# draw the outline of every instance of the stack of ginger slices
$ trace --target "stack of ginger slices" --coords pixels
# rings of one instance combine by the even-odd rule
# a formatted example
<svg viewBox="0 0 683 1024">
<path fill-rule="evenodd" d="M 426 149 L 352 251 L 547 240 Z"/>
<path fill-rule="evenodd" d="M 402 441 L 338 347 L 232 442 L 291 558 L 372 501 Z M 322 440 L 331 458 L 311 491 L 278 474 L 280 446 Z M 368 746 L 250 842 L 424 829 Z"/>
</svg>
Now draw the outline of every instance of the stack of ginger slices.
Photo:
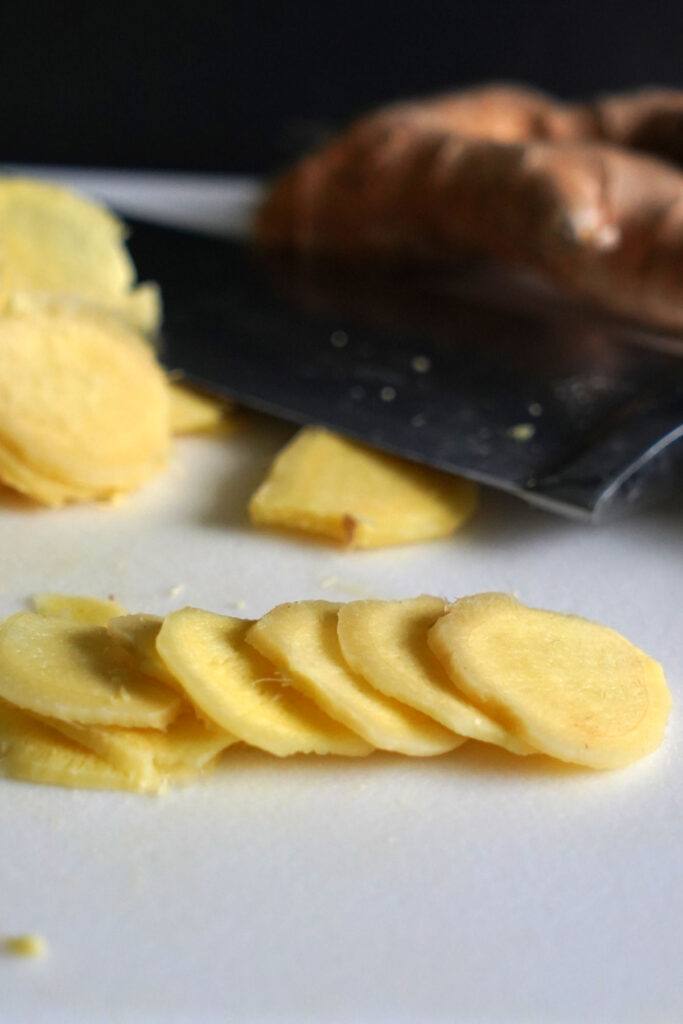
<svg viewBox="0 0 683 1024">
<path fill-rule="evenodd" d="M 113 601 L 44 594 L 34 598 L 35 612 L 17 612 L 0 623 L 0 766 L 6 777 L 56 785 L 161 792 L 171 784 L 186 783 L 215 767 L 226 750 L 241 742 L 281 757 L 304 753 L 361 757 L 377 749 L 415 757 L 443 755 L 471 739 L 495 745 L 518 755 L 539 753 L 597 770 L 624 766 L 654 751 L 662 741 L 671 699 L 660 665 L 613 630 L 577 617 L 528 608 L 506 594 L 484 593 L 449 603 L 431 596 L 392 601 L 364 600 L 341 604 L 315 600 L 279 605 L 255 622 L 188 607 L 162 617 L 128 613 Z"/>
<path fill-rule="evenodd" d="M 124 223 L 98 204 L 50 183 L 0 177 L 0 482 L 45 505 L 56 506 L 72 502 L 113 499 L 139 487 L 167 464 L 172 434 L 214 428 L 226 408 L 185 391 L 179 383 L 169 382 L 150 342 L 161 325 L 161 297 L 154 283 L 136 284 L 136 271 L 125 244 Z"/>
</svg>

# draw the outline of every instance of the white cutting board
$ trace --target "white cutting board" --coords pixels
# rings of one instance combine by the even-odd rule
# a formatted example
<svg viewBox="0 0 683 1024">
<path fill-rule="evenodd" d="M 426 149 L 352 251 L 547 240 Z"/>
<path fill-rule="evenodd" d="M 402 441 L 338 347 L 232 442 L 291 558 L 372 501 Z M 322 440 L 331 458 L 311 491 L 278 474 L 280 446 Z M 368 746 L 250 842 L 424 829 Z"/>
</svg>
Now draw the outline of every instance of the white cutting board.
<svg viewBox="0 0 683 1024">
<path fill-rule="evenodd" d="M 683 632 L 681 628 L 683 505 L 680 497 L 657 510 L 602 529 L 565 522 L 490 492 L 473 522 L 452 540 L 374 553 L 349 553 L 250 529 L 245 518 L 245 502 L 289 429 L 265 421 L 232 438 L 182 440 L 170 471 L 119 507 L 36 511 L 5 497 L 0 504 L 0 614 L 14 612 L 37 590 L 113 595 L 131 609 L 163 613 L 186 604 L 254 617 L 283 600 L 437 593 L 452 597 L 485 589 L 513 590 L 530 604 L 582 614 L 613 626 L 663 662 L 676 702 L 663 749 L 632 768 L 607 774 L 576 771 L 538 759 L 524 760 L 474 744 L 439 759 L 415 761 L 377 754 L 359 762 L 298 758 L 282 762 L 249 750 L 233 754 L 218 775 L 160 799 L 124 794 L 68 791 L 0 780 L 0 936 L 35 931 L 47 938 L 49 954 L 38 962 L 0 956 L 0 1019 L 4 1024 L 234 1022 L 411 1022 L 539 1022 L 621 1023 L 683 1020 Z M 173 210 L 175 220 L 232 227 L 250 183 L 166 177 L 140 179 L 81 173 L 73 179 L 128 209 Z"/>
</svg>

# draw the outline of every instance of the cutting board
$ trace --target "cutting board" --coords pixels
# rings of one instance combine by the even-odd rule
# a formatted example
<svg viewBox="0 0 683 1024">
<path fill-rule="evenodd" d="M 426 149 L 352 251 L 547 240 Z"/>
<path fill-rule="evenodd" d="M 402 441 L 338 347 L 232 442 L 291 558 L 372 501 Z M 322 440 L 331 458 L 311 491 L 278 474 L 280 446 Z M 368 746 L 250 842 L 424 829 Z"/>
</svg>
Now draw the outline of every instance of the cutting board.
<svg viewBox="0 0 683 1024">
<path fill-rule="evenodd" d="M 37 511 L 3 493 L 0 503 L 0 614 L 15 612 L 39 589 L 114 596 L 129 608 L 163 613 L 187 604 L 253 617 L 280 601 L 308 598 L 403 597 L 429 592 L 451 597 L 483 590 L 511 590 L 527 603 L 584 615 L 614 627 L 663 662 L 675 700 L 665 745 L 655 755 L 623 771 L 593 774 L 472 744 L 443 757 L 418 762 L 378 753 L 358 762 L 300 757 L 282 761 L 248 750 L 232 753 L 221 770 L 201 783 L 159 798 L 113 793 L 77 792 L 0 780 L 0 936 L 37 931 L 48 941 L 48 956 L 35 962 L 0 956 L 0 1020 L 9 1024 L 239 1022 L 303 1023 L 572 1022 L 612 1024 L 683 1019 L 683 748 L 680 707 L 683 696 L 683 633 L 680 620 L 683 543 L 683 498 L 601 529 L 565 522 L 500 494 L 484 492 L 480 513 L 452 540 L 356 554 L 248 527 L 245 503 L 291 428 L 255 419 L 233 437 L 179 440 L 170 471 L 118 507 Z M 250 183 L 159 176 L 146 179 L 146 194 L 134 177 L 60 173 L 132 212 L 232 230 L 241 218 Z"/>
</svg>

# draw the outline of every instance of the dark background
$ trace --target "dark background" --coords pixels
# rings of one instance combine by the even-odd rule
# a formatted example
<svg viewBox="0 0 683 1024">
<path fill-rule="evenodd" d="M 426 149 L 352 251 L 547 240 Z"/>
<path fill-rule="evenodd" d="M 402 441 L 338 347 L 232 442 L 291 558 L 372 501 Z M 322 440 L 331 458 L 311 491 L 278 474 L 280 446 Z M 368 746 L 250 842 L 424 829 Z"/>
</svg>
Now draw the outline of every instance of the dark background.
<svg viewBox="0 0 683 1024">
<path fill-rule="evenodd" d="M 491 79 L 523 80 L 568 97 L 646 84 L 683 85 L 683 0 L 628 2 L 491 2 L 390 3 L 385 0 L 351 0 L 341 3 L 316 0 L 173 3 L 7 3 L 0 8 L 0 161 L 262 173 L 271 171 L 350 116 L 387 99 Z"/>
</svg>

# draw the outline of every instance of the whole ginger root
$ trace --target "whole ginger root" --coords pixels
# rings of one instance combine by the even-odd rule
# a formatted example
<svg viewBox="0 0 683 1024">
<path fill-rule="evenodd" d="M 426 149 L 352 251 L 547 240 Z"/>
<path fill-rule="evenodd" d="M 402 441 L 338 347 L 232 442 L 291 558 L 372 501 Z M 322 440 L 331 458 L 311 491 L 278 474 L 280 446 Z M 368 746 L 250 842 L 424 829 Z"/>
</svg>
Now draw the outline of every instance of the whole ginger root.
<svg viewBox="0 0 683 1024">
<path fill-rule="evenodd" d="M 308 156 L 274 184 L 257 215 L 255 233 L 258 244 L 319 254 L 394 262 L 432 261 L 442 263 L 476 255 L 537 273 L 616 312 L 670 328 L 683 328 L 683 169 L 683 107 L 683 92 L 652 90 L 600 99 L 590 104 L 561 104 L 533 90 L 510 86 L 490 86 L 423 101 L 399 103 L 362 118 L 324 148 Z"/>
</svg>

